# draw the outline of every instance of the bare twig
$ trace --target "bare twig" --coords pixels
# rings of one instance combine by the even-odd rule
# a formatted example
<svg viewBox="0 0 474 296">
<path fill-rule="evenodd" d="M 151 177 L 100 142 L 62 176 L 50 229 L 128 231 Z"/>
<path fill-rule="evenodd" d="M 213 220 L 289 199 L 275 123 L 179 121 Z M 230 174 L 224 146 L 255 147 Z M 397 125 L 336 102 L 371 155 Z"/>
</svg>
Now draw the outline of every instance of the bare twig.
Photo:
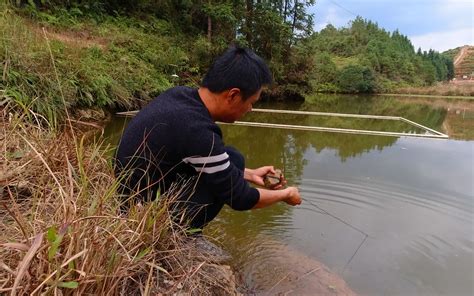
<svg viewBox="0 0 474 296">
<path fill-rule="evenodd" d="M 36 252 L 41 245 L 43 238 L 43 233 L 38 233 L 40 234 L 36 235 L 30 248 L 21 262 L 19 266 L 17 275 L 15 279 L 13 287 L 12 286 L 11 296 L 15 296 L 16 295 L 16 291 L 22 279 L 25 274 L 28 267 Z"/>
</svg>

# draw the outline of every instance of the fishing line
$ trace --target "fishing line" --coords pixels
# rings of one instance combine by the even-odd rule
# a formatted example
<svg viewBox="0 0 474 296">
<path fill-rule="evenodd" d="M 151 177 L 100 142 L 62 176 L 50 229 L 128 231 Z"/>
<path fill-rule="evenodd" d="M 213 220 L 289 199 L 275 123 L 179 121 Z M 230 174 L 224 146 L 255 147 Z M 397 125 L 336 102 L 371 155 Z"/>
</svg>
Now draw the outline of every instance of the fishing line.
<svg viewBox="0 0 474 296">
<path fill-rule="evenodd" d="M 362 235 L 363 235 L 363 239 L 362 240 L 352 255 L 346 263 L 341 273 L 341 275 L 343 275 L 346 269 L 350 264 L 355 257 L 359 250 L 365 242 L 369 236 L 366 232 L 358 228 L 342 219 L 327 211 L 311 201 L 312 200 L 305 200 L 305 204 L 306 202 L 310 205 L 318 209 L 320 211 L 313 211 L 321 214 L 325 214 L 342 223 L 348 227 L 356 231 Z M 283 176 L 286 172 L 286 158 L 284 153 L 282 158 L 283 166 L 283 170 L 282 168 Z M 304 207 L 303 210 L 309 210 L 309 208 Z"/>
<path fill-rule="evenodd" d="M 298 206 L 298 210 L 306 210 L 310 211 L 314 213 L 322 214 L 326 214 L 324 212 L 316 210 L 315 209 L 310 207 Z"/>
<path fill-rule="evenodd" d="M 349 260 L 344 267 L 341 273 L 341 275 L 344 274 L 345 271 L 347 267 L 348 267 L 352 260 L 355 256 L 368 237 L 367 233 L 364 238 Z"/>
<path fill-rule="evenodd" d="M 331 213 L 322 208 L 316 204 L 309 200 L 305 200 L 305 202 L 307 202 L 311 205 L 315 207 L 320 210 L 320 211 L 337 220 L 349 227 L 365 236 L 369 236 L 368 234 L 356 227 Z"/>
<path fill-rule="evenodd" d="M 319 212 L 321 212 L 333 218 L 354 230 L 358 232 L 364 236 L 361 242 L 356 249 L 350 258 L 346 263 L 341 273 L 341 276 L 345 271 L 347 267 L 348 267 L 359 250 L 365 242 L 369 235 L 365 232 L 356 227 L 342 219 L 327 211 L 311 201 L 312 200 L 305 200 L 305 202 L 308 202 L 311 206 L 315 207 L 321 211 Z"/>
</svg>

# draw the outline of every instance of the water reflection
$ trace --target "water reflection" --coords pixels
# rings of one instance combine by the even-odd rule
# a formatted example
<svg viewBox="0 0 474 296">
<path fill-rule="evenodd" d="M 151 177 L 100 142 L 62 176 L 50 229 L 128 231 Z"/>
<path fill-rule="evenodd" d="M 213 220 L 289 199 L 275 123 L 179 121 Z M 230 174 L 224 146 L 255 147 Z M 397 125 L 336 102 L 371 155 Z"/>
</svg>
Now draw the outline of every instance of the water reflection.
<svg viewBox="0 0 474 296">
<path fill-rule="evenodd" d="M 274 114 L 265 112 L 263 113 L 257 110 L 246 115 L 242 120 L 244 121 L 264 123 L 278 124 L 297 125 L 318 127 L 360 130 L 362 131 L 367 130 L 375 131 L 413 133 L 422 134 L 427 132 L 423 129 L 400 120 L 376 118 L 350 118 L 342 116 L 334 116 L 299 114 Z"/>
<path fill-rule="evenodd" d="M 245 155 L 248 168 L 271 164 L 282 168 L 290 184 L 299 184 L 304 201 L 300 207 L 289 207 L 281 203 L 269 208 L 247 212 L 236 212 L 225 208 L 208 230 L 213 236 L 220 236 L 227 249 L 233 253 L 235 264 L 242 271 L 243 280 L 251 292 L 285 293 L 291 290 L 298 291 L 297 295 L 312 295 L 317 277 L 307 277 L 305 281 L 285 277 L 288 273 L 299 275 L 314 269 L 322 262 L 345 279 L 351 288 L 363 295 L 474 295 L 472 280 L 474 276 L 474 191 L 473 187 L 474 141 L 469 140 L 474 127 L 473 103 L 390 98 L 329 96 L 316 100 L 311 99 L 300 105 L 261 105 L 265 108 L 401 116 L 440 131 L 444 129 L 449 120 L 449 130 L 463 140 L 438 140 L 355 135 L 233 126 L 222 126 L 226 144 L 235 146 Z M 322 212 L 315 205 L 350 223 L 352 228 Z M 370 235 L 359 251 L 354 255 L 364 236 L 354 227 Z M 115 133 L 122 129 L 123 123 L 115 123 Z M 311 124 L 311 119 L 306 118 L 300 125 Z M 119 141 L 117 133 L 111 142 Z M 366 123 L 359 123 L 366 130 Z"/>
<path fill-rule="evenodd" d="M 283 168 L 286 172 L 285 176 L 291 178 L 296 177 L 291 181 L 297 181 L 296 176 L 300 176 L 304 166 L 307 162 L 304 158 L 304 152 L 309 149 L 313 149 L 319 153 L 326 149 L 335 150 L 342 162 L 352 157 L 356 157 L 375 149 L 380 151 L 392 145 L 397 141 L 396 137 L 373 136 L 330 133 L 313 132 L 290 130 L 280 131 L 267 128 L 245 127 L 235 127 L 223 125 L 222 128 L 227 143 L 237 143 L 236 145 L 243 154 L 250 165 L 255 166 L 264 163 L 273 163 L 277 166 Z M 252 139 L 260 141 L 260 145 L 255 146 Z"/>
<path fill-rule="evenodd" d="M 258 246 L 250 242 L 259 241 L 268 248 L 269 256 L 284 257 L 277 243 L 288 244 L 311 258 L 319 260 L 344 277 L 355 290 L 363 294 L 374 295 L 428 295 L 432 294 L 453 295 L 447 291 L 455 292 L 459 295 L 470 295 L 474 292 L 470 279 L 474 274 L 473 255 L 474 251 L 473 224 L 474 194 L 472 186 L 474 142 L 462 141 L 381 137 L 300 132 L 224 126 L 228 143 L 236 146 L 245 153 L 250 167 L 273 163 L 286 169 L 290 182 L 298 183 L 305 201 L 302 207 L 291 208 L 282 205 L 251 213 L 224 212 L 215 226 L 223 231 L 227 247 L 235 251 L 235 246 L 239 247 L 237 263 L 247 277 L 247 284 L 262 292 L 275 285 L 275 278 L 262 275 L 261 267 L 268 264 L 251 255 Z M 314 203 L 368 234 L 369 238 L 350 262 L 363 237 L 361 233 L 313 208 Z M 452 272 L 457 256 L 463 257 L 462 273 Z M 302 263 L 295 261 L 281 267 L 283 273 Z M 262 235 L 271 236 L 270 242 L 262 242 Z"/>
</svg>

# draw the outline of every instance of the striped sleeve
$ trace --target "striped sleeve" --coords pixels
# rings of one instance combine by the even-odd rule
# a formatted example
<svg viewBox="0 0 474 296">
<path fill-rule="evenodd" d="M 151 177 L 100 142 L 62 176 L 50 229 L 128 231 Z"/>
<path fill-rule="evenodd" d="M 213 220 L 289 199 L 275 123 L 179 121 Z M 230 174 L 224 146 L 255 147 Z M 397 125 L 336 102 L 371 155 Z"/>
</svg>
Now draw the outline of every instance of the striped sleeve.
<svg viewBox="0 0 474 296">
<path fill-rule="evenodd" d="M 220 154 L 212 156 L 204 156 L 206 157 L 199 156 L 187 157 L 183 159 L 183 162 L 190 164 L 196 171 L 209 174 L 213 174 L 218 172 L 223 171 L 229 167 L 230 165 L 229 155 L 225 152 Z"/>
<path fill-rule="evenodd" d="M 236 167 L 232 159 L 227 153 L 219 133 L 214 133 L 208 130 L 208 133 L 202 133 L 206 129 L 202 129 L 200 135 L 196 133 L 188 137 L 188 141 L 186 156 L 182 158 L 183 162 L 191 166 L 199 176 L 199 182 L 209 188 L 209 192 L 217 198 L 230 206 L 236 210 L 247 210 L 253 208 L 259 199 L 259 191 L 249 186 L 243 175 L 243 171 Z"/>
</svg>

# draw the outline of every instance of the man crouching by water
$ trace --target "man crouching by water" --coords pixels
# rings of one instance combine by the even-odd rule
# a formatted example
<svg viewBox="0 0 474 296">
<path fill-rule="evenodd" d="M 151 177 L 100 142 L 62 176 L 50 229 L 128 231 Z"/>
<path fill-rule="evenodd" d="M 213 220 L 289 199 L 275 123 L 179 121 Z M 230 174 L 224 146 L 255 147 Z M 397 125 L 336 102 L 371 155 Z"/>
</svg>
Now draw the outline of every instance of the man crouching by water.
<svg viewBox="0 0 474 296">
<path fill-rule="evenodd" d="M 153 100 L 134 117 L 125 129 L 118 148 L 116 159 L 116 173 L 119 174 L 125 170 L 131 171 L 130 177 L 122 181 L 122 191 L 126 196 L 132 192 L 143 201 L 152 200 L 159 192 L 163 193 L 170 188 L 172 184 L 192 179 L 190 189 L 179 196 L 180 212 L 185 211 L 186 222 L 189 227 L 201 229 L 216 217 L 225 203 L 233 209 L 240 211 L 266 207 L 278 202 L 284 202 L 293 206 L 301 203 L 301 198 L 297 187 L 284 188 L 285 180 L 278 186 L 272 189 L 252 188 L 248 182 L 264 187 L 263 177 L 269 173 L 275 173 L 273 166 L 266 166 L 255 169 L 246 169 L 244 157 L 234 148 L 224 145 L 221 130 L 215 121 L 231 123 L 245 115 L 259 99 L 263 86 L 271 83 L 272 78 L 268 67 L 263 60 L 249 49 L 233 47 L 216 59 L 198 89 L 187 87 L 175 87 L 166 91 Z"/>
</svg>

